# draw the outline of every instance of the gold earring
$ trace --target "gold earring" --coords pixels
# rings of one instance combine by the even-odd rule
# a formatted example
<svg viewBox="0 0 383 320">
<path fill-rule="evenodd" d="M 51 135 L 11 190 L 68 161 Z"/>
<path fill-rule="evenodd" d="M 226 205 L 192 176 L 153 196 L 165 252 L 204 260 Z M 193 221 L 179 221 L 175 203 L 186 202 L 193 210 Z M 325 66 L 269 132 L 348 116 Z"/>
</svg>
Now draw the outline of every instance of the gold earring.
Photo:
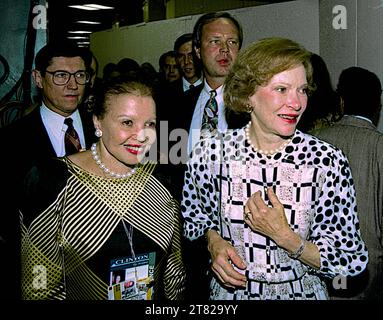
<svg viewBox="0 0 383 320">
<path fill-rule="evenodd" d="M 253 111 L 254 107 L 249 104 L 247 104 L 246 107 L 246 112 L 251 114 Z"/>
</svg>

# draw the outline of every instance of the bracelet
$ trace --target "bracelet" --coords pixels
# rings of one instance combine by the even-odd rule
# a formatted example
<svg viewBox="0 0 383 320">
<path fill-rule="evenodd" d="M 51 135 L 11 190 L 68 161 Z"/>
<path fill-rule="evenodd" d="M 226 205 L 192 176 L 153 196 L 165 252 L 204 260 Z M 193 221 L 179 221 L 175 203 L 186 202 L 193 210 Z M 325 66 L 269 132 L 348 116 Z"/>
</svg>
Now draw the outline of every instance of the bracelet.
<svg viewBox="0 0 383 320">
<path fill-rule="evenodd" d="M 288 254 L 289 257 L 293 259 L 298 259 L 302 254 L 305 248 L 306 244 L 306 240 L 302 238 L 299 239 L 301 240 L 299 248 L 294 253 Z"/>
</svg>

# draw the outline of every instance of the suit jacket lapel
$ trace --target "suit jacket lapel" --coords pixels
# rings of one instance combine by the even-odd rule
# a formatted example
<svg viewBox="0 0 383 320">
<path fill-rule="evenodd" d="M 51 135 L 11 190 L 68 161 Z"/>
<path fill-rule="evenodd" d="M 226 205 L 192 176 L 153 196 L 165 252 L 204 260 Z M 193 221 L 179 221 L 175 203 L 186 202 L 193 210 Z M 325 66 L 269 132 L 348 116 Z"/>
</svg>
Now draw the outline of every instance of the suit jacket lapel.
<svg viewBox="0 0 383 320">
<path fill-rule="evenodd" d="M 79 108 L 79 110 L 83 128 L 86 146 L 87 149 L 89 149 L 93 143 L 97 140 L 94 134 L 95 129 L 93 124 L 92 115 L 91 113 L 86 111 L 81 105 Z"/>
<path fill-rule="evenodd" d="M 33 132 L 35 137 L 32 142 L 36 151 L 39 155 L 40 158 L 56 157 L 57 156 L 49 137 L 48 133 L 43 123 L 40 112 L 40 107 L 36 107 L 25 119 L 27 132 Z"/>
</svg>

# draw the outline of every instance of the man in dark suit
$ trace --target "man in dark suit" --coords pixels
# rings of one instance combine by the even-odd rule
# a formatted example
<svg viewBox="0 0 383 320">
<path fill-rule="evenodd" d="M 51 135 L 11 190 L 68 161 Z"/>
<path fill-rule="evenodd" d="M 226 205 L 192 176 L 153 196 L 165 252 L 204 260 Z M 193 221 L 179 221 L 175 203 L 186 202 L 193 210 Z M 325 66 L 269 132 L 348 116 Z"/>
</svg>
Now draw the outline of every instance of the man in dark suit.
<svg viewBox="0 0 383 320">
<path fill-rule="evenodd" d="M 192 41 L 192 33 L 185 33 L 178 37 L 174 43 L 174 51 L 176 55 L 176 60 L 182 76 L 177 80 L 162 86 L 158 93 L 156 101 L 157 105 L 157 119 L 161 130 L 159 136 L 162 134 L 166 140 L 173 130 L 181 128 L 188 131 L 187 124 L 183 124 L 179 119 L 191 119 L 192 114 L 183 115 L 184 111 L 193 110 L 194 106 L 184 109 L 183 105 L 189 102 L 189 96 L 185 96 L 189 89 L 194 88 L 202 84 L 201 71 L 201 66 L 200 62 L 195 56 L 193 52 Z M 178 154 L 177 159 L 172 159 L 177 163 L 186 161 L 187 155 Z M 174 141 L 170 140 L 164 147 L 169 149 L 173 147 Z M 185 142 L 188 136 L 185 135 Z"/>
<path fill-rule="evenodd" d="M 182 76 L 180 80 L 177 80 L 177 84 L 179 85 L 181 91 L 185 92 L 190 89 L 199 85 L 202 83 L 201 72 L 201 63 L 196 57 L 193 51 L 192 41 L 193 37 L 192 33 L 183 34 L 177 38 L 174 44 L 174 50 L 177 55 L 177 62 L 181 70 Z"/>
<path fill-rule="evenodd" d="M 51 157 L 60 157 L 69 154 L 69 145 L 65 143 L 67 129 L 72 126 L 65 120 L 70 118 L 76 133 L 75 139 L 76 149 L 71 150 L 72 153 L 88 147 L 93 142 L 94 130 L 91 115 L 84 110 L 78 110 L 84 95 L 85 87 L 89 80 L 90 53 L 85 50 L 64 41 L 56 43 L 51 43 L 43 47 L 37 54 L 35 60 L 35 68 L 32 73 L 35 84 L 41 92 L 41 105 L 25 116 L 6 127 L 2 128 L 0 132 L 0 142 L 4 151 L 0 160 L 2 171 L 1 183 L 2 187 L 1 198 L 3 207 L 0 224 L 0 232 L 1 260 L 8 263 L 3 263 L 0 272 L 3 279 L 2 283 L 9 284 L 6 290 L 2 290 L 2 294 L 9 298 L 19 294 L 15 281 L 18 279 L 17 262 L 19 250 L 17 223 L 18 217 L 16 206 L 22 180 L 26 173 L 35 165 Z"/>
<path fill-rule="evenodd" d="M 223 101 L 223 85 L 231 67 L 235 60 L 242 45 L 243 39 L 243 32 L 240 23 L 231 15 L 227 12 L 216 12 L 203 15 L 198 19 L 193 29 L 192 41 L 194 53 L 198 60 L 194 64 L 201 63 L 204 77 L 203 83 L 185 92 L 181 99 L 177 99 L 178 107 L 172 106 L 169 118 L 169 132 L 175 129 L 181 129 L 186 131 L 188 141 L 185 141 L 184 134 L 177 145 L 172 144 L 172 148 L 181 149 L 177 153 L 169 151 L 169 161 L 173 163 L 181 158 L 182 162 L 184 163 L 191 151 L 193 146 L 201 136 L 201 128 L 203 124 L 205 116 L 205 107 L 210 97 L 211 91 L 215 91 L 215 98 L 217 102 L 217 109 L 215 113 L 217 130 L 224 131 L 229 127 L 226 119 Z M 234 120 L 232 127 L 238 126 Z M 163 135 L 159 134 L 163 141 Z"/>
<path fill-rule="evenodd" d="M 197 57 L 202 64 L 204 79 L 203 83 L 196 87 L 189 90 L 185 93 L 182 105 L 182 112 L 179 112 L 178 125 L 188 132 L 188 140 L 184 146 L 187 150 L 186 154 L 190 154 L 193 146 L 201 137 L 204 121 L 206 122 L 205 107 L 211 98 L 211 91 L 214 91 L 214 97 L 216 101 L 215 118 L 215 126 L 213 130 L 224 131 L 228 128 L 223 101 L 223 84 L 235 60 L 242 45 L 243 35 L 241 26 L 237 20 L 227 12 L 216 12 L 203 15 L 197 20 L 193 30 L 193 48 Z M 193 300 L 197 299 L 208 300 L 209 284 L 210 255 L 207 249 L 207 243 L 203 237 L 192 242 L 184 238 L 184 257 L 187 274 L 187 281 L 186 300 Z"/>
<path fill-rule="evenodd" d="M 2 130 L 1 135 L 1 140 L 7 148 L 12 167 L 16 169 L 20 179 L 35 164 L 49 157 L 60 157 L 68 154 L 65 144 L 65 135 L 68 125 L 64 123 L 66 119 L 71 118 L 80 141 L 79 151 L 88 147 L 93 142 L 94 130 L 90 114 L 79 108 L 83 98 L 86 86 L 90 79 L 88 71 L 90 66 L 91 56 L 89 52 L 70 43 L 61 42 L 47 44 L 37 54 L 35 60 L 35 68 L 32 72 L 33 79 L 41 94 L 41 105 L 37 107 L 29 114 Z"/>
<path fill-rule="evenodd" d="M 200 17 L 195 24 L 193 31 L 193 48 L 196 55 L 202 64 L 204 79 L 203 86 L 191 92 L 185 99 L 187 108 L 192 107 L 192 111 L 185 112 L 190 119 L 184 119 L 187 121 L 186 128 L 189 132 L 188 152 L 190 152 L 193 146 L 198 140 L 201 135 L 201 130 L 206 120 L 204 113 L 206 112 L 205 107 L 211 96 L 211 92 L 215 91 L 215 99 L 217 103 L 216 118 L 216 130 L 221 131 L 225 131 L 228 127 L 225 115 L 225 110 L 223 102 L 223 85 L 232 65 L 235 61 L 243 41 L 243 33 L 241 25 L 233 16 L 226 12 L 215 12 L 206 14 Z M 192 112 L 192 116 L 190 117 L 190 112 Z"/>
<path fill-rule="evenodd" d="M 180 78 L 167 84 L 162 86 L 157 99 L 159 119 L 163 121 L 169 121 L 169 127 L 170 129 L 178 127 L 178 114 L 180 102 L 183 98 L 185 92 L 201 84 L 203 79 L 201 77 L 201 65 L 199 60 L 195 56 L 193 52 L 192 41 L 192 33 L 185 33 L 177 38 L 174 43 L 174 52 L 176 56 L 176 61 L 180 70 L 181 74 Z"/>
</svg>

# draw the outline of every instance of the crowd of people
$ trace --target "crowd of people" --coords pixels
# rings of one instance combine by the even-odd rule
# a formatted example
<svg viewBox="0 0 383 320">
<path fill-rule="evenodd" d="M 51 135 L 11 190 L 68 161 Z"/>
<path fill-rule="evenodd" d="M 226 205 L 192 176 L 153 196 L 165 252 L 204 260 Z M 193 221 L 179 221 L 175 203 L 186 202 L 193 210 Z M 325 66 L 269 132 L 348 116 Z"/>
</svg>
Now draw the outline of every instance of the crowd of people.
<svg viewBox="0 0 383 320">
<path fill-rule="evenodd" d="M 374 72 L 355 66 L 343 70 L 335 90 L 324 60 L 291 39 L 272 37 L 259 40 L 242 49 L 244 35 L 240 22 L 228 12 L 214 12 L 201 15 L 191 31 L 175 39 L 173 48 L 160 56 L 158 72 L 148 61 L 141 64 L 130 58 L 106 64 L 99 79 L 97 57 L 88 50 L 63 41 L 47 43 L 37 54 L 32 75 L 40 94 L 40 104 L 31 112 L 0 130 L 0 142 L 7 152 L 1 157 L 4 211 L 0 225 L 1 254 L 6 262 L 0 272 L 4 286 L 11 289 L 2 292 L 2 297 L 29 300 L 233 300 L 312 300 L 345 299 L 383 300 L 383 135 L 376 127 L 381 109 L 381 84 Z M 346 286 L 337 286 L 335 281 L 346 282 Z"/>
</svg>

